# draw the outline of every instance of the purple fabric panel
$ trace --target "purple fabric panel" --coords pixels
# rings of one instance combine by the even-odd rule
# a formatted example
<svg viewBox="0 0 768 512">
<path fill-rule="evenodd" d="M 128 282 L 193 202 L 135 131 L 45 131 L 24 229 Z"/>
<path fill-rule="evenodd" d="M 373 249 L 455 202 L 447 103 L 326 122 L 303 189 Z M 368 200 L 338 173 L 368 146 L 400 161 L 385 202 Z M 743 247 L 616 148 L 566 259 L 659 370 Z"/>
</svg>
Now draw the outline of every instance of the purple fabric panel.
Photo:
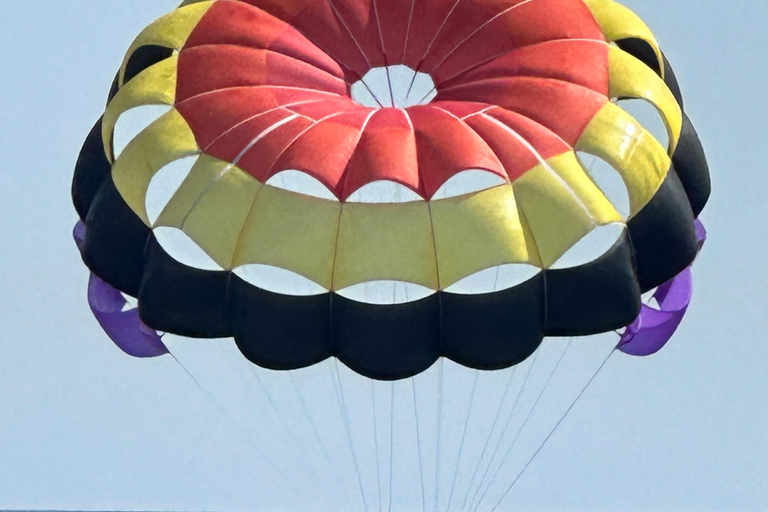
<svg viewBox="0 0 768 512">
<path fill-rule="evenodd" d="M 699 251 L 706 241 L 707 237 L 707 232 L 705 227 L 698 217 L 695 221 L 695 229 L 697 237 L 699 244 Z"/>
<path fill-rule="evenodd" d="M 624 332 L 617 348 L 624 353 L 637 356 L 646 356 L 658 352 L 669 340 L 679 326 L 692 299 L 692 276 L 691 269 L 687 268 L 674 278 L 658 287 L 653 296 L 659 305 L 659 310 L 647 305 L 643 305 L 639 316 Z M 707 232 L 702 222 L 696 218 L 695 227 L 700 251 L 706 240 Z"/>
<path fill-rule="evenodd" d="M 655 309 L 647 305 L 643 305 L 640 315 L 627 329 L 622 336 L 618 348 L 626 354 L 638 356 L 647 356 L 658 352 L 669 340 L 680 324 L 686 312 L 692 296 L 692 281 L 690 268 L 680 274 L 660 287 L 654 295 L 660 306 L 660 309 Z"/>
<path fill-rule="evenodd" d="M 127 302 L 119 292 L 96 276 L 92 274 L 89 283 L 88 297 L 90 306 L 95 317 L 106 333 L 121 350 L 131 356 L 141 358 L 157 357 L 169 353 L 158 334 L 144 325 L 139 318 L 138 309 L 122 310 Z"/>
<path fill-rule="evenodd" d="M 145 325 L 139 318 L 138 309 L 123 310 L 127 302 L 120 292 L 96 276 L 91 274 L 88 287 L 88 300 L 93 314 L 105 332 L 120 349 L 129 355 L 141 358 L 157 357 L 169 353 L 168 349 L 163 343 L 161 338 L 156 332 Z M 86 233 L 86 228 L 83 222 L 79 221 L 74 228 L 73 235 L 78 248 L 82 251 Z"/>
<path fill-rule="evenodd" d="M 88 297 L 91 308 L 98 312 L 107 314 L 120 313 L 127 303 L 127 300 L 123 297 L 121 293 L 99 278 L 92 274 L 88 286 Z"/>
<path fill-rule="evenodd" d="M 690 303 L 692 292 L 692 273 L 689 267 L 672 280 L 665 283 L 657 289 L 654 296 L 662 311 L 678 311 L 687 307 Z"/>
<path fill-rule="evenodd" d="M 685 310 L 672 313 L 666 313 L 656 310 L 644 305 L 640 316 L 645 320 L 649 316 L 649 322 L 640 322 L 637 332 L 633 333 L 629 330 L 622 336 L 622 340 L 618 347 L 620 351 L 626 354 L 636 356 L 648 356 L 654 354 L 663 348 L 672 336 L 680 324 L 685 314 Z"/>
<path fill-rule="evenodd" d="M 83 245 L 85 240 L 86 228 L 82 221 L 78 221 L 73 231 L 73 237 L 78 248 L 82 254 L 83 249 Z"/>
</svg>

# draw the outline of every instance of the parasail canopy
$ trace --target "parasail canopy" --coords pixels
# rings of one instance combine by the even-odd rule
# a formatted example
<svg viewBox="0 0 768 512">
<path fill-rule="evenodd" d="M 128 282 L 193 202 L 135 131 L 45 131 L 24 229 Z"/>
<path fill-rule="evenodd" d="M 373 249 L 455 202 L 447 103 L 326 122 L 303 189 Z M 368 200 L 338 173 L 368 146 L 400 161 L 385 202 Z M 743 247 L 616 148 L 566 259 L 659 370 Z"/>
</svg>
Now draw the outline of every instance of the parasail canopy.
<svg viewBox="0 0 768 512">
<path fill-rule="evenodd" d="M 685 112 L 675 75 L 651 32 L 635 14 L 611 0 L 236 0 L 188 1 L 144 30 L 130 46 L 111 91 L 104 115 L 89 134 L 74 173 L 73 200 L 84 225 L 83 259 L 95 276 L 91 287 L 108 287 L 139 299 L 136 319 L 152 347 L 143 352 L 163 354 L 147 329 L 198 338 L 232 337 L 253 364 L 278 370 L 305 368 L 334 356 L 358 373 L 380 380 L 401 379 L 424 372 L 441 357 L 484 371 L 520 364 L 534 352 L 545 336 L 587 336 L 630 326 L 627 336 L 637 336 L 642 294 L 670 282 L 690 266 L 700 248 L 694 222 L 710 194 L 707 165 L 697 134 Z M 664 128 L 656 133 L 622 106 L 633 98 L 650 106 Z M 601 162 L 612 171 L 624 200 L 599 178 L 588 162 Z M 665 334 L 653 349 L 625 349 L 629 353 L 655 352 L 669 338 Z M 674 310 L 684 312 L 690 293 Z"/>
<path fill-rule="evenodd" d="M 710 194 L 709 174 L 701 143 L 686 113 L 675 74 L 652 33 L 636 15 L 612 0 L 191 0 L 147 27 L 129 48 L 112 87 L 106 109 L 87 138 L 74 173 L 73 198 L 80 220 L 74 234 L 91 276 L 88 301 L 100 325 L 123 351 L 138 358 L 171 355 L 202 389 L 219 347 L 229 368 L 207 383 L 248 385 L 256 421 L 243 429 L 262 458 L 317 509 L 368 509 L 473 510 L 498 507 L 615 350 L 636 356 L 660 351 L 681 323 L 692 296 L 691 266 L 706 236 L 698 217 Z M 587 383 L 556 386 L 563 366 Z M 202 359 L 193 376 L 183 352 L 188 347 Z M 188 338 L 234 338 L 234 344 L 201 343 Z M 233 361 L 228 350 L 235 345 L 245 357 Z M 595 348 L 608 336 L 608 355 Z M 553 428 L 538 428 L 539 415 Z"/>
</svg>

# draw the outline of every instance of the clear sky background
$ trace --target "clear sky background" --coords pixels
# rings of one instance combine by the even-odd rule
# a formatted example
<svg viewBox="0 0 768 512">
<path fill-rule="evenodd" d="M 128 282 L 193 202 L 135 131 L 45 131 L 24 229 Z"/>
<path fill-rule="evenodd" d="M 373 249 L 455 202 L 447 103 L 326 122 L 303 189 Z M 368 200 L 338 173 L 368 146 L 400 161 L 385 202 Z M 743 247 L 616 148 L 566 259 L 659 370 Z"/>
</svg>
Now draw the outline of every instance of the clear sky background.
<svg viewBox="0 0 768 512">
<path fill-rule="evenodd" d="M 123 355 L 106 339 L 88 310 L 85 293 L 87 277 L 70 235 L 76 216 L 70 200 L 71 173 L 82 141 L 101 112 L 112 77 L 133 37 L 149 22 L 176 6 L 175 0 L 5 0 L 0 3 L 0 277 L 0 509 L 263 510 L 253 498 L 255 464 L 218 413 L 169 360 L 138 362 Z M 703 216 L 711 236 L 695 268 L 696 292 L 691 310 L 672 343 L 658 355 L 642 360 L 625 357 L 614 358 L 514 490 L 519 510 L 616 510 L 639 511 L 767 510 L 768 504 L 768 259 L 766 139 L 768 60 L 767 3 L 750 0 L 625 0 L 651 26 L 676 69 L 690 115 L 705 144 L 713 177 L 713 197 Z"/>
</svg>

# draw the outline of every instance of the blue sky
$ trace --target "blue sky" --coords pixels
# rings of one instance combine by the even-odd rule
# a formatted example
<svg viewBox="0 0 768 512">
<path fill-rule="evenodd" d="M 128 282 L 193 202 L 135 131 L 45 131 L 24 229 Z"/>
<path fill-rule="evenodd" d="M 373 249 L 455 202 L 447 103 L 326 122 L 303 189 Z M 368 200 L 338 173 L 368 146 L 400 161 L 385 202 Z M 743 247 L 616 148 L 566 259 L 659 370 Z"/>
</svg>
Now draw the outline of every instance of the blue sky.
<svg viewBox="0 0 768 512">
<path fill-rule="evenodd" d="M 102 108 L 111 79 L 133 37 L 152 20 L 176 6 L 173 0 L 67 0 L 27 0 L 0 4 L 0 43 L 3 49 L 0 90 L 0 161 L 4 167 L 0 196 L 0 496 L 0 509 L 263 510 L 253 486 L 269 486 L 269 480 L 254 476 L 265 470 L 233 432 L 231 418 L 224 417 L 170 360 L 136 362 L 116 350 L 99 329 L 86 306 L 87 275 L 69 235 L 76 218 L 69 196 L 72 171 L 81 143 Z M 768 497 L 768 233 L 766 226 L 768 178 L 764 161 L 767 109 L 764 90 L 768 75 L 763 56 L 768 40 L 764 26 L 768 5 L 752 0 L 625 0 L 651 26 L 676 69 L 690 114 L 704 142 L 712 171 L 714 195 L 703 216 L 711 236 L 695 268 L 696 295 L 688 317 L 671 344 L 656 356 L 640 360 L 623 356 L 612 360 L 514 490 L 514 503 L 519 510 L 616 510 L 639 511 L 764 510 Z"/>
</svg>

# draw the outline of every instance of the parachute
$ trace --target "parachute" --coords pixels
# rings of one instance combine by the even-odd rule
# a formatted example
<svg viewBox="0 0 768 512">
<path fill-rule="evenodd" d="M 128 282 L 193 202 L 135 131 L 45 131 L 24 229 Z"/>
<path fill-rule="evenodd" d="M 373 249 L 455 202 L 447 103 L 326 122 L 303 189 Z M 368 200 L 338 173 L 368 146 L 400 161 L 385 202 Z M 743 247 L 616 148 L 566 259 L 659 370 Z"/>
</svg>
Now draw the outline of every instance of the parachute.
<svg viewBox="0 0 768 512">
<path fill-rule="evenodd" d="M 401 481 L 404 488 L 421 481 L 420 492 L 394 494 L 422 508 L 478 508 L 503 467 L 518 438 L 506 427 L 547 349 L 558 347 L 542 374 L 542 394 L 531 394 L 531 414 L 521 416 L 519 435 L 566 355 L 589 352 L 591 335 L 612 336 L 608 354 L 650 355 L 663 348 L 683 318 L 692 294 L 690 268 L 706 236 L 699 218 L 711 191 L 703 148 L 684 107 L 675 73 L 650 30 L 635 14 L 612 0 L 190 0 L 146 28 L 129 48 L 111 90 L 106 110 L 87 138 L 74 172 L 73 201 L 81 220 L 74 233 L 91 276 L 88 299 L 100 324 L 121 349 L 136 358 L 168 355 L 163 333 L 188 338 L 233 340 L 253 376 L 281 383 L 263 407 L 290 410 L 276 395 L 303 379 L 340 397 L 323 416 L 339 419 L 349 445 L 332 450 L 322 438 L 301 391 L 293 397 L 309 417 L 309 433 L 331 468 L 345 465 L 333 458 L 346 449 L 357 478 L 342 477 L 317 489 L 356 484 L 366 510 L 381 498 L 387 428 L 391 451 L 399 426 L 409 430 L 413 445 Z M 458 456 L 447 464 L 440 447 L 451 435 Z M 451 388 L 465 398 L 444 404 Z M 485 396 L 494 405 L 476 406 L 475 396 Z M 354 433 L 356 424 L 368 432 L 367 442 Z M 376 446 L 366 461 L 360 446 Z M 362 412 L 349 414 L 356 395 Z M 330 367 L 325 389 L 317 378 Z M 489 504 L 507 496 L 500 487 Z M 390 455 L 389 492 L 394 487 Z"/>
</svg>

